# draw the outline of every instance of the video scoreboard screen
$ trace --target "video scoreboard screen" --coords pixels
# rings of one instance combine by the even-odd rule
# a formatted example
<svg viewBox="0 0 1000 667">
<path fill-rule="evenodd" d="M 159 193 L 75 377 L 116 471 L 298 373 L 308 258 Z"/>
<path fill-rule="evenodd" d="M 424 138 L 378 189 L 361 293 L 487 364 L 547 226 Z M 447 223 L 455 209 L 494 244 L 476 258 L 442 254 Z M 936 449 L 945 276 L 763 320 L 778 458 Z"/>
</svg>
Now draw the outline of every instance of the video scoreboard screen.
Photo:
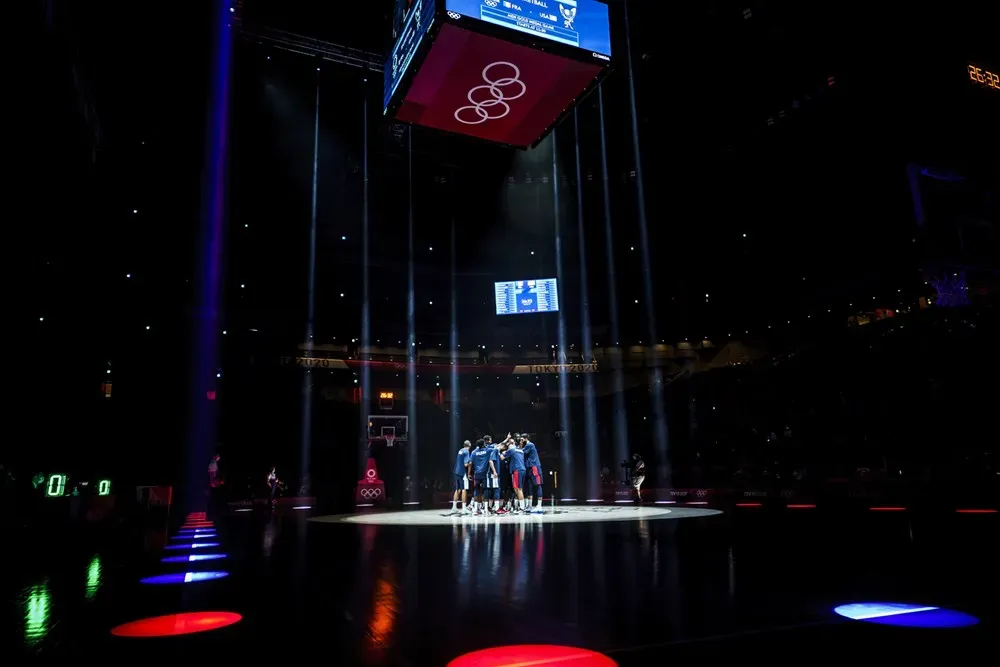
<svg viewBox="0 0 1000 667">
<path fill-rule="evenodd" d="M 391 99 L 410 64 L 422 40 L 433 22 L 435 13 L 435 0 L 412 0 L 411 4 L 405 14 L 405 18 L 385 66 L 384 87 L 384 107 L 388 106 Z M 401 11 L 397 7 L 397 15 Z"/>
<path fill-rule="evenodd" d="M 596 0 L 446 0 L 446 7 L 448 11 L 556 42 L 580 48 L 608 60 L 611 54 L 610 32 L 608 6 Z"/>
<path fill-rule="evenodd" d="M 503 315 L 544 312 L 555 312 L 559 310 L 557 279 L 545 279 L 495 282 L 495 293 L 496 315 Z"/>
</svg>

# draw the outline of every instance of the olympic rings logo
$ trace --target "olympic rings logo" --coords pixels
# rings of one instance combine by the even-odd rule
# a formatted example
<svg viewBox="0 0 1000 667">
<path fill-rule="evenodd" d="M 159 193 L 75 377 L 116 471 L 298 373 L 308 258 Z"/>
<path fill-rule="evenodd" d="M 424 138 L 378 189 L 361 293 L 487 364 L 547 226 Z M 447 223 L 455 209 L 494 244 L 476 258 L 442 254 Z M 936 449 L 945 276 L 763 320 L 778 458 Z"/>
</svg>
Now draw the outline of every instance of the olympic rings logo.
<svg viewBox="0 0 1000 667">
<path fill-rule="evenodd" d="M 361 497 L 368 500 L 375 499 L 381 496 L 381 488 L 376 488 L 370 489 L 362 488 L 360 492 Z"/>
<path fill-rule="evenodd" d="M 467 99 L 472 104 L 460 107 L 454 112 L 455 119 L 464 124 L 473 125 L 480 124 L 488 120 L 501 119 L 510 113 L 510 106 L 507 101 L 518 99 L 526 93 L 526 84 L 519 78 L 520 72 L 518 67 L 512 63 L 505 61 L 496 61 L 486 66 L 482 71 L 482 78 L 487 83 L 471 88 L 467 94 Z M 491 69 L 500 66 L 504 66 L 513 70 L 513 76 L 509 76 L 491 79 L 489 73 Z M 504 89 L 515 85 L 519 86 L 520 90 L 516 95 L 506 96 Z M 476 93 L 481 90 L 488 91 L 489 98 L 481 100 L 476 98 L 484 95 Z M 496 107 L 503 107 L 498 115 L 491 115 L 490 109 Z M 467 120 L 469 110 L 476 115 L 474 120 Z"/>
<path fill-rule="evenodd" d="M 366 475 L 369 479 L 375 479 L 377 475 L 377 473 L 375 469 L 371 469 L 367 470 Z"/>
</svg>

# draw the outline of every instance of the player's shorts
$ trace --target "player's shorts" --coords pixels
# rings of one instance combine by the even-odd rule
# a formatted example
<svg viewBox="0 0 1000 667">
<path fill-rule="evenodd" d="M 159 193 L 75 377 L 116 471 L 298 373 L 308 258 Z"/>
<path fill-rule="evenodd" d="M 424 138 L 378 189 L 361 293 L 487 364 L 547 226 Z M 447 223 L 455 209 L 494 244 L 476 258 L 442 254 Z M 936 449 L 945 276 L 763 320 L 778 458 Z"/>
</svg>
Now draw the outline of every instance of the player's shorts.
<svg viewBox="0 0 1000 667">
<path fill-rule="evenodd" d="M 499 478 L 487 474 L 485 488 L 490 489 L 499 489 Z"/>
<path fill-rule="evenodd" d="M 527 473 L 527 474 L 530 479 L 531 483 L 535 486 L 541 486 L 543 483 L 541 472 L 537 466 L 531 466 Z"/>
<path fill-rule="evenodd" d="M 634 488 L 638 489 L 644 481 L 645 476 L 636 476 L 632 478 L 632 484 Z"/>
<path fill-rule="evenodd" d="M 521 489 L 524 479 L 524 470 L 515 470 L 511 472 L 512 489 Z"/>
<path fill-rule="evenodd" d="M 468 476 L 463 474 L 464 475 L 454 475 L 454 490 L 458 491 L 469 490 L 469 480 Z"/>
<path fill-rule="evenodd" d="M 482 476 L 476 475 L 475 480 L 475 488 L 477 492 L 486 488 L 487 480 L 487 476 L 485 475 Z"/>
</svg>

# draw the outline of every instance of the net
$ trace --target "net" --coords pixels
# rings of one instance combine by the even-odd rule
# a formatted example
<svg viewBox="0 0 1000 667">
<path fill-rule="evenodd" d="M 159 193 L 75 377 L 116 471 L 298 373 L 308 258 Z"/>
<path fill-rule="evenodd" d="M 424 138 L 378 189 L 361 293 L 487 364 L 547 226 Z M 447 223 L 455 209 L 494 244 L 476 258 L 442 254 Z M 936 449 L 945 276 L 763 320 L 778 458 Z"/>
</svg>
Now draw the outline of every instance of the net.
<svg viewBox="0 0 1000 667">
<path fill-rule="evenodd" d="M 384 437 L 386 444 L 387 447 L 391 448 L 394 446 L 395 436 L 390 434 L 386 434 Z"/>
</svg>

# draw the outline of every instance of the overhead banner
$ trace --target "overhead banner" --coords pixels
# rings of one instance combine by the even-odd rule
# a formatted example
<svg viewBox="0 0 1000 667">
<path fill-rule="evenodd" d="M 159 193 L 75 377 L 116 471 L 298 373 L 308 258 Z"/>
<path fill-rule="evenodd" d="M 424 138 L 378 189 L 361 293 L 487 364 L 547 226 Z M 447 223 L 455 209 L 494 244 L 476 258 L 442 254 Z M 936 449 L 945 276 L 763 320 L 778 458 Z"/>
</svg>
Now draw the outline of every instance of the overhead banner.
<svg viewBox="0 0 1000 667">
<path fill-rule="evenodd" d="M 566 374 L 599 373 L 598 363 L 542 364 L 498 365 L 466 364 L 453 366 L 441 363 L 419 363 L 414 365 L 419 371 L 438 372 L 455 370 L 460 373 L 529 374 Z M 408 368 L 408 363 L 387 361 L 301 357 L 287 357 L 281 357 L 281 365 L 310 369 L 343 370 L 355 369 L 366 366 L 376 371 L 402 371 Z"/>
<path fill-rule="evenodd" d="M 515 365 L 513 372 L 515 374 L 556 374 L 565 373 L 569 374 L 592 373 L 598 372 L 598 365 L 595 363 L 583 363 L 581 364 L 555 364 L 533 365 Z"/>
<path fill-rule="evenodd" d="M 304 368 L 315 368 L 337 370 L 347 370 L 348 366 L 343 360 L 326 358 L 300 357 L 282 357 L 282 365 L 293 365 Z"/>
</svg>

